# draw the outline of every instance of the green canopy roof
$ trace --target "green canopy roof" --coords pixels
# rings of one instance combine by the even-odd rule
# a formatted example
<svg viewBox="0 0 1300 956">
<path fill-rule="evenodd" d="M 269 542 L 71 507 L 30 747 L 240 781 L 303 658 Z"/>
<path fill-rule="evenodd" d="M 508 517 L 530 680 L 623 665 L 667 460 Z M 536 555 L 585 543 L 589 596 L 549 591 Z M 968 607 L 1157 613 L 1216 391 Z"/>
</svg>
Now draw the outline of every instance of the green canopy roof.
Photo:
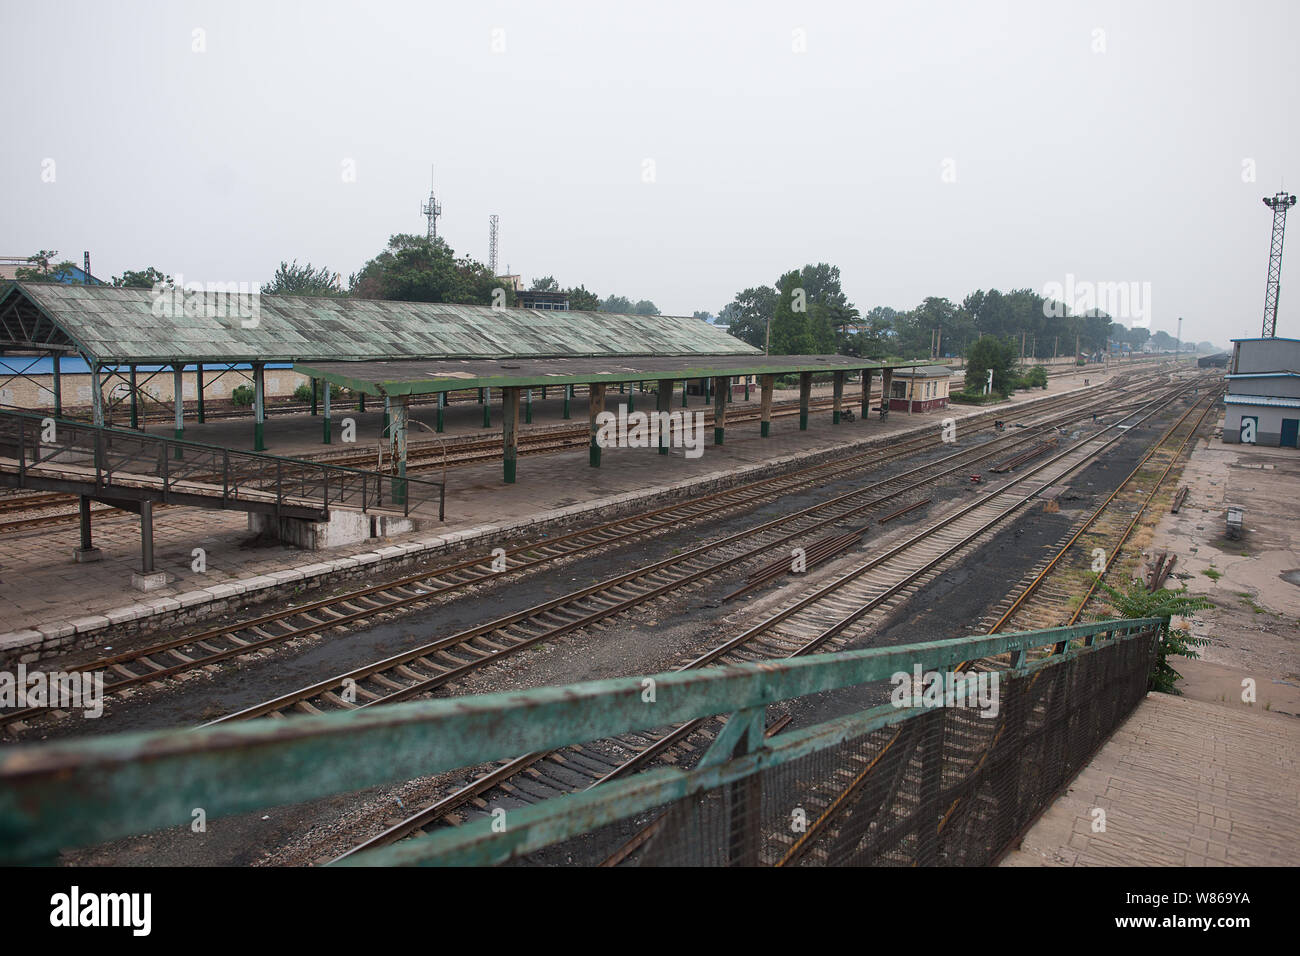
<svg viewBox="0 0 1300 956">
<path fill-rule="evenodd" d="M 149 289 L 10 283 L 0 291 L 0 347 L 50 349 L 81 352 L 90 362 L 108 365 L 210 362 L 304 362 L 377 360 L 720 355 L 762 355 L 760 351 L 704 321 L 684 317 L 521 309 L 344 298 L 262 295 L 251 301 L 234 291 L 223 299 L 213 294 L 157 296 Z"/>
</svg>

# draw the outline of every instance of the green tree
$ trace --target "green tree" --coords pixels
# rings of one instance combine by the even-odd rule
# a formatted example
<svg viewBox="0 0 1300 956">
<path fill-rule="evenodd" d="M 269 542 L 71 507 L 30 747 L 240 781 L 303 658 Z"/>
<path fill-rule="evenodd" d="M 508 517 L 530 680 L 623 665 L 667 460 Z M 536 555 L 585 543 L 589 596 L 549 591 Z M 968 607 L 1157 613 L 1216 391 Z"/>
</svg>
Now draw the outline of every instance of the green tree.
<svg viewBox="0 0 1300 956">
<path fill-rule="evenodd" d="M 1098 582 L 1117 614 L 1125 618 L 1169 618 L 1212 607 L 1213 603 L 1204 598 L 1191 596 L 1184 587 L 1174 590 L 1163 588 L 1150 593 L 1142 582 L 1134 580 L 1123 591 L 1100 581 Z M 1187 631 L 1167 626 L 1162 634 L 1149 682 L 1149 688 L 1158 692 L 1181 695 L 1175 684 L 1182 677 L 1169 662 L 1169 656 L 1181 656 L 1194 659 L 1200 657 L 1194 647 L 1208 645 L 1209 639 L 1193 637 Z"/>
<path fill-rule="evenodd" d="M 534 291 L 560 291 L 559 284 L 553 276 L 546 276 L 534 280 L 531 289 Z"/>
<path fill-rule="evenodd" d="M 498 280 L 485 265 L 469 258 L 457 258 L 451 248 L 441 239 L 431 241 L 423 236 L 400 234 L 391 238 L 386 249 L 364 266 L 360 272 L 351 278 L 351 294 L 365 298 L 413 301 L 491 305 Z"/>
<path fill-rule="evenodd" d="M 1005 398 L 1014 391 L 1017 379 L 1015 368 L 1018 354 L 1016 348 L 1008 342 L 991 335 L 986 335 L 969 348 L 967 355 L 967 366 L 965 380 L 965 390 L 972 393 L 982 393 L 987 383 L 988 371 L 993 370 L 992 390 Z"/>
<path fill-rule="evenodd" d="M 129 270 L 124 270 L 120 276 L 113 277 L 111 281 L 114 287 L 125 288 L 143 288 L 152 289 L 158 284 L 172 284 L 172 277 L 166 275 L 150 265 L 144 270 L 137 271 Z"/>
<path fill-rule="evenodd" d="M 310 263 L 299 267 L 296 258 L 292 264 L 282 261 L 273 276 L 271 281 L 261 287 L 260 291 L 265 294 L 274 295 L 328 296 L 341 296 L 346 294 L 341 287 L 339 274 L 330 272 L 327 268 L 314 269 Z"/>
<path fill-rule="evenodd" d="M 719 317 L 727 323 L 729 334 L 759 349 L 765 349 L 768 326 L 775 314 L 777 291 L 768 285 L 746 289 L 739 293 L 733 301 L 720 310 Z"/>
<path fill-rule="evenodd" d="M 596 294 L 585 289 L 585 285 L 566 290 L 570 310 L 587 311 L 598 311 L 600 307 L 600 299 Z"/>
<path fill-rule="evenodd" d="M 639 300 L 633 307 L 633 313 L 637 315 L 648 316 L 661 315 L 660 311 L 651 300 Z"/>
<path fill-rule="evenodd" d="M 633 310 L 633 305 L 631 301 L 625 297 L 612 295 L 601 302 L 599 306 L 599 311 L 612 313 L 625 314 L 631 314 Z"/>
<path fill-rule="evenodd" d="M 15 280 L 31 283 L 59 283 L 67 281 L 81 281 L 72 279 L 73 270 L 77 268 L 76 264 L 68 259 L 51 264 L 59 252 L 52 250 L 41 250 L 34 255 L 27 257 L 27 261 L 33 264 L 33 267 L 20 267 L 15 270 Z"/>
</svg>

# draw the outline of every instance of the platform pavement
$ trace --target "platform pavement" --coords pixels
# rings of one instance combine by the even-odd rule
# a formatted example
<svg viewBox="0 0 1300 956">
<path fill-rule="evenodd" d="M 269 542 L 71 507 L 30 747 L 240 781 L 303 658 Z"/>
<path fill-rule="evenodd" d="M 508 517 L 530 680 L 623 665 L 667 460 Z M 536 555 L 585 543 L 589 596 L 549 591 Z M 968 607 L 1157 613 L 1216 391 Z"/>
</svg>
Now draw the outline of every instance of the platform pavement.
<svg viewBox="0 0 1300 956">
<path fill-rule="evenodd" d="M 948 416 L 958 419 L 981 410 L 973 406 L 954 406 L 925 413 L 893 412 L 884 424 L 876 416 L 832 426 L 830 410 L 813 413 L 808 431 L 800 432 L 795 418 L 774 419 L 771 438 L 759 438 L 757 421 L 728 427 L 724 446 L 712 446 L 708 429 L 703 457 L 687 460 L 680 448 L 663 457 L 653 449 L 607 449 L 600 468 L 589 468 L 586 448 L 521 457 L 517 484 L 503 485 L 500 462 L 461 466 L 449 472 L 445 523 L 402 535 L 314 553 L 277 545 L 250 548 L 245 514 L 177 507 L 157 508 L 154 514 L 155 568 L 168 572 L 169 586 L 144 595 L 129 588 L 129 572 L 140 567 L 139 519 L 128 513 L 94 520 L 94 543 L 104 554 L 101 562 L 74 565 L 71 550 L 78 544 L 76 522 L 0 536 L 0 658 L 38 659 L 72 645 L 87 646 L 101 630 L 151 619 L 183 625 L 203 605 L 237 605 L 311 577 L 364 568 L 506 535 L 531 525 L 611 514 L 642 499 L 672 492 L 683 494 L 821 452 L 938 426 Z M 319 419 L 282 417 L 279 432 L 268 430 L 273 451 L 287 453 L 319 432 Z M 1016 395 L 1015 405 L 1082 387 L 1082 374 L 1054 379 L 1049 390 Z M 191 570 L 193 548 L 205 550 L 206 571 Z M 248 431 L 249 423 L 211 422 L 214 435 L 234 426 Z M 1093 369 L 1089 375 L 1094 386 L 1105 379 Z M 699 397 L 691 396 L 692 407 L 703 407 Z M 476 402 L 465 412 L 482 414 Z"/>
<path fill-rule="evenodd" d="M 1026 834 L 1019 848 L 1002 859 L 1003 866 L 1293 866 L 1300 862 L 1300 719 L 1259 709 L 1251 711 L 1223 703 L 1149 693 L 1073 782 Z M 1097 808 L 1104 810 L 1104 832 L 1094 832 Z"/>
</svg>

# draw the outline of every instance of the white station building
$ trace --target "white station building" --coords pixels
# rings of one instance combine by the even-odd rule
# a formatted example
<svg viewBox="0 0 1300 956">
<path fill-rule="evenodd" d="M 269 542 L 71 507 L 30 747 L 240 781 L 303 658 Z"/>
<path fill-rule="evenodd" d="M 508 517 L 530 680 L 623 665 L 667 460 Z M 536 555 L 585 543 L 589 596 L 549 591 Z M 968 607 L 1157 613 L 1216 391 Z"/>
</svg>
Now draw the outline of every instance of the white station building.
<svg viewBox="0 0 1300 956">
<path fill-rule="evenodd" d="M 1289 447 L 1300 447 L 1300 340 L 1280 338 L 1233 339 L 1234 346 L 1226 377 L 1229 385 L 1225 402 L 1226 410 L 1223 431 L 1223 442 Z"/>
</svg>

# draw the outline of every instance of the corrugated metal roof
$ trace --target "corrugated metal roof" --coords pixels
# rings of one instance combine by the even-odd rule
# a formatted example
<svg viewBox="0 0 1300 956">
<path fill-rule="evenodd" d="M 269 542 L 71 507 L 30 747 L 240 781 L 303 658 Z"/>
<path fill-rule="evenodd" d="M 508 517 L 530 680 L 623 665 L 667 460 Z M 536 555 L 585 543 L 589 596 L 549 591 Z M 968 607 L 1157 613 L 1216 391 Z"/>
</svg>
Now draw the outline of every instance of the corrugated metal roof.
<svg viewBox="0 0 1300 956">
<path fill-rule="evenodd" d="M 844 356 L 768 356 L 760 353 L 740 356 L 675 356 L 555 358 L 543 360 L 443 360 L 300 363 L 294 369 L 300 373 L 373 395 L 420 394 L 480 387 L 535 387 L 585 383 L 691 379 L 721 376 L 783 374 L 804 371 L 848 371 L 881 367 L 879 362 Z"/>
<path fill-rule="evenodd" d="M 1269 407 L 1300 408 L 1300 398 L 1289 398 L 1273 396 L 1233 395 L 1228 395 L 1224 397 L 1225 404 L 1236 405 L 1255 405 Z"/>
<path fill-rule="evenodd" d="M 629 315 L 593 312 L 507 309 L 452 304 L 287 296 L 259 296 L 255 325 L 231 303 L 218 318 L 185 313 L 187 301 L 168 302 L 160 309 L 151 290 L 15 283 L 4 296 L 5 307 L 23 295 L 65 331 L 89 357 L 103 364 L 242 361 L 345 361 L 450 358 L 671 355 L 761 355 L 760 351 L 708 323 L 686 317 Z"/>
</svg>

